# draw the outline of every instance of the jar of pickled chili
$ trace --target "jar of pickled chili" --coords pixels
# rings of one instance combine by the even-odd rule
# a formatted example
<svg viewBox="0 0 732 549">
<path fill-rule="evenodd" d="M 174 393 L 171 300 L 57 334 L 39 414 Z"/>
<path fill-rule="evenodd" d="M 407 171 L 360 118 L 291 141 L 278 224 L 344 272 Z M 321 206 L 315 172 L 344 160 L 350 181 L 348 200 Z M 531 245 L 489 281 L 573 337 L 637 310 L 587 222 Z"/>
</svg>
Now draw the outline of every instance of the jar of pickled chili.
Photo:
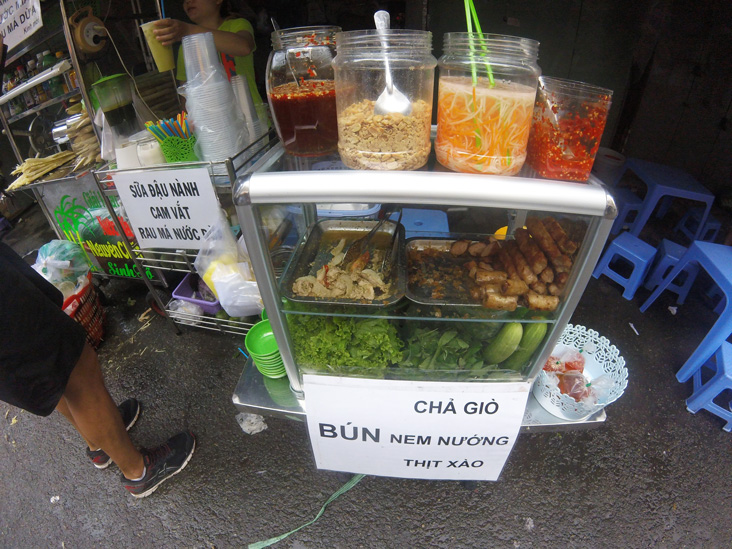
<svg viewBox="0 0 732 549">
<path fill-rule="evenodd" d="M 335 26 L 314 26 L 277 30 L 272 33 L 273 50 L 269 57 L 267 68 L 266 91 L 276 130 L 287 152 L 297 156 L 318 156 L 336 152 L 338 140 L 334 78 L 331 63 L 335 55 L 335 34 L 342 29 Z"/>
<path fill-rule="evenodd" d="M 613 92 L 607 89 L 581 82 L 542 76 L 539 80 L 539 84 L 533 116 L 528 149 L 528 165 L 544 178 L 585 182 L 589 177 L 605 126 Z"/>
<path fill-rule="evenodd" d="M 435 141 L 436 159 L 445 167 L 458 172 L 504 175 L 516 175 L 526 160 L 526 150 L 540 69 L 537 63 L 539 42 L 531 39 L 509 36 L 464 32 L 444 34 L 443 56 L 438 60 L 439 76 L 437 111 L 437 135 Z"/>
</svg>

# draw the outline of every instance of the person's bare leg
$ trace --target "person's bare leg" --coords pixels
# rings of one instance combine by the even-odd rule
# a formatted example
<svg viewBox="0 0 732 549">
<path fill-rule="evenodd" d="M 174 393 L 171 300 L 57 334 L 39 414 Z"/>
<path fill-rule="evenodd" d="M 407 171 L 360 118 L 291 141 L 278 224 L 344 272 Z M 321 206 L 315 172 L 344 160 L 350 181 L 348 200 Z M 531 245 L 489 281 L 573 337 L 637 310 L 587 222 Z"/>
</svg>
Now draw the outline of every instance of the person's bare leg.
<svg viewBox="0 0 732 549">
<path fill-rule="evenodd" d="M 92 449 L 101 448 L 114 461 L 125 476 L 130 479 L 140 478 L 144 469 L 143 456 L 133 445 L 123 423 L 120 413 L 105 386 L 96 353 L 87 343 L 81 356 L 71 374 L 63 396 L 74 425 Z"/>
<path fill-rule="evenodd" d="M 56 407 L 56 410 L 64 416 L 79 433 L 83 439 L 83 435 L 76 424 L 72 415 L 68 407 L 68 405 L 64 396 L 62 396 L 59 402 Z M 92 447 L 92 443 L 84 438 L 90 450 L 98 450 L 98 447 L 94 448 Z"/>
</svg>

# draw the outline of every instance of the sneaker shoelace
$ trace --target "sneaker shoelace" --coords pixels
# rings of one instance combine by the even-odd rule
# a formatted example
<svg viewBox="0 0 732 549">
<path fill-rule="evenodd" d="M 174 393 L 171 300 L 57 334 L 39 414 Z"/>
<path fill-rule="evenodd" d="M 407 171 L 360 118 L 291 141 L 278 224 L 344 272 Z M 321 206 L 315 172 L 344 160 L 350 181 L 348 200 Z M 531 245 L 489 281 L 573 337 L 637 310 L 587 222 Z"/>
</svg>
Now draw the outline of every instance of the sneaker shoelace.
<svg viewBox="0 0 732 549">
<path fill-rule="evenodd" d="M 164 444 L 154 449 L 147 451 L 147 465 L 152 466 L 160 460 L 165 459 L 172 451 L 168 444 Z"/>
</svg>

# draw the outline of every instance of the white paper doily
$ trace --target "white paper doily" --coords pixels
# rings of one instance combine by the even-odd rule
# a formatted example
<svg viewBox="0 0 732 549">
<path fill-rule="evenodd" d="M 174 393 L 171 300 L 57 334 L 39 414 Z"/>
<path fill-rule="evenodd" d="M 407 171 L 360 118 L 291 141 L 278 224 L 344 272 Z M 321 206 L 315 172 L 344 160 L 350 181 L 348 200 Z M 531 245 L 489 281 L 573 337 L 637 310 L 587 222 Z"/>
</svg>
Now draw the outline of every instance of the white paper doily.
<svg viewBox="0 0 732 549">
<path fill-rule="evenodd" d="M 561 393 L 556 385 L 550 382 L 547 373 L 543 369 L 533 385 L 533 394 L 540 405 L 552 414 L 558 417 L 571 420 L 581 420 L 597 412 L 620 397 L 627 386 L 628 371 L 618 349 L 595 331 L 580 325 L 567 324 L 552 354 L 558 355 L 567 348 L 575 349 L 585 356 L 584 376 L 590 381 L 602 375 L 607 375 L 614 381 L 613 386 L 605 399 L 594 404 L 576 401 L 573 397 Z"/>
</svg>

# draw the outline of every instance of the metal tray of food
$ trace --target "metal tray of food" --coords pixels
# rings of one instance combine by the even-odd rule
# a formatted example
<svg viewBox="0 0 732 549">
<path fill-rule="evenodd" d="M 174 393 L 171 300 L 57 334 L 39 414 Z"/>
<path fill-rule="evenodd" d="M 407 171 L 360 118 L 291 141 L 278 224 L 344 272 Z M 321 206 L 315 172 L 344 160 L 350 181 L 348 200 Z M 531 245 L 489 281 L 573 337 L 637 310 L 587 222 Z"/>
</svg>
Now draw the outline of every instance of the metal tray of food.
<svg viewBox="0 0 732 549">
<path fill-rule="evenodd" d="M 344 254 L 351 243 L 368 234 L 379 222 L 375 220 L 327 219 L 315 223 L 305 241 L 300 244 L 282 277 L 280 283 L 281 294 L 293 302 L 336 305 L 387 306 L 395 303 L 403 298 L 405 294 L 404 226 L 391 221 L 385 221 L 373 237 L 369 248 L 369 260 L 364 268 L 353 273 L 345 271 L 339 263 L 338 256 Z M 328 276 L 329 284 L 323 284 L 323 276 Z"/>
<path fill-rule="evenodd" d="M 456 239 L 432 239 L 414 238 L 407 241 L 405 245 L 406 267 L 406 297 L 416 303 L 427 305 L 481 307 L 480 299 L 476 299 L 470 294 L 476 285 L 469 276 L 464 264 L 476 258 L 470 257 L 453 257 L 449 251 Z"/>
</svg>

